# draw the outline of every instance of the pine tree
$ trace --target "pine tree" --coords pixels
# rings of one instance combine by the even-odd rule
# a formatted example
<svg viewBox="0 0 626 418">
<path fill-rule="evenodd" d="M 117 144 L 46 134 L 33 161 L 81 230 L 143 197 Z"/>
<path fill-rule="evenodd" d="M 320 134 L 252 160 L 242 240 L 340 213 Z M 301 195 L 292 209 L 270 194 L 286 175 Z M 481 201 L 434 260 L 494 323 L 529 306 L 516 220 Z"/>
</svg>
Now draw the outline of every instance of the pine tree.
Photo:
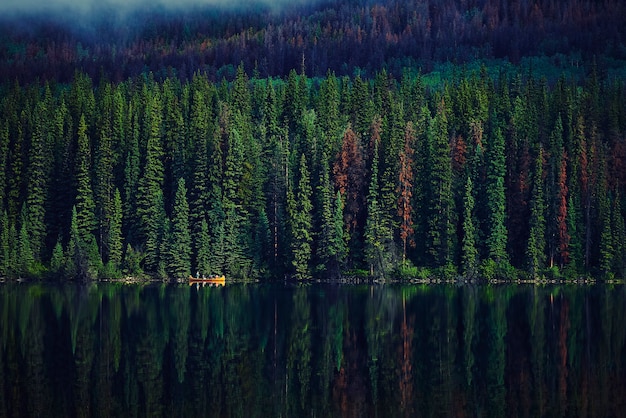
<svg viewBox="0 0 626 418">
<path fill-rule="evenodd" d="M 156 96 L 151 99 L 148 118 L 149 122 L 149 134 L 147 139 L 145 163 L 142 176 L 139 180 L 137 192 L 137 214 L 141 229 L 140 229 L 145 245 L 145 261 L 147 270 L 155 271 L 158 266 L 159 258 L 159 245 L 165 218 L 162 186 L 164 177 L 162 142 L 161 133 L 161 107 L 159 98 Z"/>
<path fill-rule="evenodd" d="M 463 205 L 464 209 L 463 216 L 463 232 L 462 247 L 461 251 L 462 255 L 462 265 L 463 273 L 466 278 L 471 278 L 476 275 L 478 267 L 479 255 L 477 247 L 477 231 L 474 212 L 475 206 L 475 202 L 473 194 L 473 183 L 470 176 L 467 176 Z"/>
<path fill-rule="evenodd" d="M 526 253 L 528 261 L 528 271 L 533 278 L 537 278 L 540 272 L 545 266 L 545 250 L 546 246 L 545 235 L 545 217 L 544 213 L 545 209 L 544 197 L 543 174 L 543 148 L 540 148 L 534 167 L 531 201 L 530 200 L 531 211 L 529 223 L 530 230 Z"/>
<path fill-rule="evenodd" d="M 349 125 L 345 132 L 341 151 L 337 158 L 333 167 L 334 182 L 335 186 L 342 195 L 344 203 L 344 220 L 349 238 L 349 255 L 354 263 L 359 257 L 359 255 L 362 250 L 362 237 L 364 225 L 365 205 L 365 164 L 361 144 L 359 138 Z"/>
<path fill-rule="evenodd" d="M 17 242 L 17 257 L 16 261 L 17 265 L 17 272 L 20 277 L 28 277 L 33 274 L 35 266 L 35 258 L 32 250 L 31 241 L 31 237 L 29 232 L 29 227 L 26 206 L 23 206 L 20 217 L 20 223 L 19 236 Z"/>
<path fill-rule="evenodd" d="M 296 192 L 296 200 L 292 204 L 293 208 L 291 209 L 290 220 L 292 240 L 291 239 L 292 259 L 292 264 L 295 270 L 295 276 L 299 279 L 305 279 L 310 277 L 311 246 L 313 239 L 312 232 L 313 228 L 312 221 L 312 214 L 313 208 L 311 200 L 312 196 L 312 189 L 310 183 L 310 176 L 305 155 L 301 154 L 299 174 L 300 178 Z"/>
<path fill-rule="evenodd" d="M 493 131 L 487 152 L 487 159 L 488 163 L 487 170 L 487 199 L 489 218 L 489 230 L 486 242 L 488 251 L 488 256 L 497 263 L 508 262 L 507 252 L 506 254 L 507 234 L 505 223 L 506 210 L 505 212 L 505 195 L 504 182 L 505 170 L 504 139 L 500 128 L 496 127 Z"/>
<path fill-rule="evenodd" d="M 123 215 L 124 225 L 123 229 L 129 244 L 134 244 L 138 242 L 140 238 L 139 228 L 140 224 L 138 214 L 138 186 L 140 175 L 139 128 L 137 106 L 131 101 L 129 108 L 129 134 L 127 139 L 128 143 L 124 158 L 125 158 L 123 182 Z"/>
<path fill-rule="evenodd" d="M 431 169 L 429 184 L 429 195 L 428 243 L 428 251 L 435 266 L 443 266 L 451 262 L 453 254 L 454 214 L 454 204 L 452 192 L 452 174 L 447 119 L 445 103 L 442 99 L 438 104 L 437 113 L 429 126 L 429 165 Z"/>
<path fill-rule="evenodd" d="M 42 101 L 37 103 L 33 117 L 33 130 L 28 151 L 27 178 L 27 199 L 28 223 L 31 249 L 35 258 L 40 261 L 46 235 L 45 212 L 47 191 L 48 174 L 45 167 L 46 163 L 47 147 L 47 142 L 45 136 L 48 130 L 44 121 L 47 111 Z"/>
<path fill-rule="evenodd" d="M 404 138 L 404 148 L 399 152 L 400 167 L 398 183 L 398 215 L 400 218 L 400 238 L 402 242 L 402 262 L 405 263 L 407 252 L 407 245 L 414 247 L 415 245 L 413 238 L 414 231 L 413 226 L 413 209 L 412 205 L 414 176 L 413 173 L 413 144 L 415 133 L 412 122 L 407 122 Z"/>
<path fill-rule="evenodd" d="M 64 271 L 64 269 L 66 262 L 64 253 L 62 245 L 58 239 L 53 249 L 50 264 L 50 272 L 53 277 L 58 277 L 62 275 Z"/>
<path fill-rule="evenodd" d="M 122 204 L 121 195 L 118 188 L 116 188 L 114 193 L 112 210 L 109 223 L 108 234 L 108 261 L 115 271 L 121 267 L 123 246 L 122 231 Z"/>
<path fill-rule="evenodd" d="M 391 249 L 389 242 L 392 236 L 392 232 L 386 225 L 380 204 L 380 194 L 378 178 L 379 154 L 378 149 L 379 143 L 375 140 L 371 169 L 371 175 L 367 201 L 367 217 L 364 235 L 365 241 L 365 261 L 370 266 L 370 275 L 384 278 L 390 273 L 391 263 Z"/>
<path fill-rule="evenodd" d="M 76 205 L 78 234 L 79 234 L 81 242 L 87 243 L 90 237 L 95 229 L 96 223 L 94 211 L 95 207 L 93 196 L 91 178 L 91 159 L 90 142 L 87 133 L 87 127 L 84 116 L 80 118 L 78 128 L 78 143 L 76 172 L 77 186 Z"/>
<path fill-rule="evenodd" d="M 182 177 L 179 181 L 175 198 L 171 224 L 170 263 L 167 267 L 168 272 L 172 277 L 179 278 L 184 278 L 190 276 L 191 260 L 191 239 L 189 227 L 189 208 L 186 195 L 187 191 L 184 180 Z"/>
<path fill-rule="evenodd" d="M 336 155 L 339 150 L 341 137 L 340 126 L 338 82 L 334 74 L 328 70 L 327 77 L 320 83 L 317 116 L 318 114 L 318 123 L 321 129 L 323 146 L 323 152 L 328 156 Z"/>
</svg>

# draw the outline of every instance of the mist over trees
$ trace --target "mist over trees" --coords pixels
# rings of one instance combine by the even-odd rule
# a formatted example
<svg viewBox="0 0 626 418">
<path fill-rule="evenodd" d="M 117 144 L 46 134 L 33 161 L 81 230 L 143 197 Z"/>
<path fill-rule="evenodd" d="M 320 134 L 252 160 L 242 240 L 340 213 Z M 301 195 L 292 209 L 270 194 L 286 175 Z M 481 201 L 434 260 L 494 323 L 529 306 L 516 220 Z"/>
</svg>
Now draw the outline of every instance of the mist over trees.
<svg viewBox="0 0 626 418">
<path fill-rule="evenodd" d="M 236 2 L 229 7 L 190 1 L 176 8 L 167 8 L 165 2 L 134 8 L 113 3 L 100 3 L 91 11 L 43 12 L 0 16 L 0 79 L 30 81 L 36 78 L 70 82 L 76 68 L 98 81 L 101 75 L 116 83 L 150 70 L 160 82 L 171 75 L 189 82 L 197 70 L 206 73 L 212 81 L 219 82 L 223 76 L 232 81 L 237 64 L 242 63 L 248 74 L 256 73 L 260 76 L 286 77 L 291 69 L 299 71 L 304 63 L 308 76 L 324 76 L 329 69 L 339 76 L 359 73 L 372 78 L 382 67 L 399 79 L 404 67 L 421 67 L 427 72 L 438 62 L 466 63 L 478 59 L 504 58 L 516 64 L 525 56 L 546 56 L 557 66 L 589 65 L 595 55 L 626 60 L 625 37 L 626 6 L 619 0 L 597 1 L 570 0 L 566 1 L 435 0 L 417 1 L 326 0 L 298 2 L 253 2 L 245 7 Z"/>
</svg>

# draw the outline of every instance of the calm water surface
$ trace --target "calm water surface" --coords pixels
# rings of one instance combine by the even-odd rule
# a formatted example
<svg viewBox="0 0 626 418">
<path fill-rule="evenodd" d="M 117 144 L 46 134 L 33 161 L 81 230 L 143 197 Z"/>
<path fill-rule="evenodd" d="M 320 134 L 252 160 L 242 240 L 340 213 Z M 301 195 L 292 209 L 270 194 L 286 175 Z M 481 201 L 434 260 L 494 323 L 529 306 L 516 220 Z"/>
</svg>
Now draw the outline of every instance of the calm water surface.
<svg viewBox="0 0 626 418">
<path fill-rule="evenodd" d="M 27 416 L 145 416 L 296 417 L 483 416 L 487 417 L 588 416 L 606 417 L 626 415 L 626 293 L 623 287 L 547 287 L 513 286 L 484 287 L 354 286 L 320 285 L 302 286 L 234 284 L 219 288 L 151 285 L 145 286 L 104 284 L 55 286 L 36 284 L 0 284 L 0 416 L 14 417 Z"/>
</svg>

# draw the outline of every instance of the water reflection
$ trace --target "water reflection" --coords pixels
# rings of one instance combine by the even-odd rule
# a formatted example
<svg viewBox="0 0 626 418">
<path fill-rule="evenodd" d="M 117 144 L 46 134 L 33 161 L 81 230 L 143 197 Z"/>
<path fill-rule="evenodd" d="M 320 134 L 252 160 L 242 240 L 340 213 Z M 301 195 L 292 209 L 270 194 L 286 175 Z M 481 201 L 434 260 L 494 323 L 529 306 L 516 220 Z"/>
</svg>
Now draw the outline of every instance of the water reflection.
<svg viewBox="0 0 626 418">
<path fill-rule="evenodd" d="M 383 416 L 620 416 L 626 408 L 626 374 L 622 368 L 626 359 L 625 288 L 577 287 L 545 288 L 517 286 L 487 287 L 332 286 L 235 285 L 223 287 L 92 285 L 87 287 L 8 284 L 0 286 L 0 416 L 242 416 Z"/>
</svg>

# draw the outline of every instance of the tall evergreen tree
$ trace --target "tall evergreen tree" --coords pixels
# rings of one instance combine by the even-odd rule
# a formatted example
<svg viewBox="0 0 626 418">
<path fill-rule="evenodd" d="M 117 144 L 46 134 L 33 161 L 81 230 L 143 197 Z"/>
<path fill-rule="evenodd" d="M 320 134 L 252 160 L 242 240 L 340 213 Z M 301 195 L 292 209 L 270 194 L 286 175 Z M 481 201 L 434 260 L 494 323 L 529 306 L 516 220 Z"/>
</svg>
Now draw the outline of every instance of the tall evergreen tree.
<svg viewBox="0 0 626 418">
<path fill-rule="evenodd" d="M 453 254 L 454 214 L 454 204 L 452 192 L 452 175 L 447 118 L 445 104 L 443 99 L 438 103 L 437 112 L 429 127 L 429 165 L 431 169 L 429 184 L 429 197 L 428 244 L 428 251 L 435 266 L 443 266 L 451 262 Z"/>
<path fill-rule="evenodd" d="M 187 190 L 185 186 L 185 180 L 179 178 L 174 204 L 171 223 L 170 262 L 167 268 L 170 275 L 175 278 L 184 278 L 190 276 L 191 260 L 191 237 L 189 227 L 189 208 L 187 198 Z"/>
<path fill-rule="evenodd" d="M 412 122 L 410 120 L 407 124 L 404 137 L 404 147 L 399 153 L 400 167 L 398 185 L 398 213 L 400 220 L 400 238 L 402 242 L 402 262 L 406 262 L 407 249 L 407 245 L 414 247 L 415 243 L 412 237 L 414 233 L 413 218 L 413 209 L 412 204 L 414 175 L 413 172 L 413 145 L 415 134 Z"/>
<path fill-rule="evenodd" d="M 475 206 L 475 200 L 473 194 L 473 183 L 470 176 L 467 177 L 463 202 L 463 235 L 461 252 L 462 258 L 462 269 L 463 273 L 466 278 L 471 278 L 476 275 L 478 267 L 479 255 L 477 247 L 477 231 L 474 212 Z"/>
<path fill-rule="evenodd" d="M 159 244 L 165 217 L 164 212 L 163 193 L 162 188 L 164 171 L 162 159 L 163 153 L 162 148 L 161 125 L 162 119 L 160 99 L 155 95 L 150 102 L 150 108 L 146 110 L 149 114 L 147 117 L 149 121 L 149 134 L 147 140 L 145 162 L 142 175 L 139 181 L 137 191 L 137 214 L 140 224 L 142 237 L 145 242 L 146 268 L 150 271 L 156 271 L 159 260 Z"/>
<path fill-rule="evenodd" d="M 48 144 L 46 140 L 46 135 L 48 131 L 45 120 L 47 110 L 41 101 L 37 103 L 33 116 L 33 129 L 28 153 L 27 176 L 27 191 L 28 233 L 30 237 L 30 244 L 33 255 L 37 260 L 41 259 L 46 237 L 45 212 L 47 192 L 47 185 L 49 176 L 45 167 L 48 153 Z"/>
<path fill-rule="evenodd" d="M 299 173 L 300 177 L 296 191 L 295 200 L 290 216 L 291 236 L 292 264 L 295 270 L 295 276 L 299 279 L 305 279 L 310 277 L 311 271 L 310 265 L 311 259 L 311 246 L 313 239 L 313 234 L 312 216 L 313 206 L 311 201 L 312 197 L 312 189 L 310 183 L 310 176 L 305 155 L 303 153 L 300 160 Z"/>
<path fill-rule="evenodd" d="M 122 210 L 122 204 L 121 195 L 118 188 L 116 188 L 114 193 L 112 209 L 108 231 L 108 261 L 115 271 L 121 267 L 123 247 L 122 228 L 122 221 L 123 217 Z"/>
<path fill-rule="evenodd" d="M 371 175 L 367 200 L 367 217 L 364 235 L 365 241 L 365 260 L 369 267 L 371 276 L 384 277 L 389 275 L 391 267 L 392 249 L 388 242 L 392 240 L 392 232 L 385 221 L 380 204 L 380 194 L 378 177 L 379 157 L 379 142 L 375 140 L 371 169 Z"/>
<path fill-rule="evenodd" d="M 530 230 L 526 253 L 528 261 L 528 270 L 533 278 L 537 278 L 545 265 L 546 254 L 545 253 L 546 246 L 545 235 L 545 217 L 544 213 L 545 209 L 543 175 L 543 148 L 540 148 L 535 162 L 533 176 L 532 191 L 530 204 L 531 208 L 531 213 L 529 223 Z"/>
<path fill-rule="evenodd" d="M 80 240 L 84 243 L 89 241 L 96 227 L 95 210 L 95 205 L 93 195 L 91 172 L 91 150 L 90 141 L 87 135 L 87 127 L 84 116 L 80 118 L 78 126 L 78 143 L 76 169 L 77 192 L 76 199 L 77 227 Z"/>
<path fill-rule="evenodd" d="M 499 263 L 509 261 L 506 250 L 507 238 L 507 232 L 505 224 L 505 217 L 506 215 L 505 204 L 506 199 L 504 186 L 505 168 L 504 139 L 500 128 L 496 126 L 493 130 L 487 151 L 487 187 L 486 191 L 489 217 L 489 230 L 486 242 L 487 243 L 488 255 L 491 259 Z"/>
</svg>

